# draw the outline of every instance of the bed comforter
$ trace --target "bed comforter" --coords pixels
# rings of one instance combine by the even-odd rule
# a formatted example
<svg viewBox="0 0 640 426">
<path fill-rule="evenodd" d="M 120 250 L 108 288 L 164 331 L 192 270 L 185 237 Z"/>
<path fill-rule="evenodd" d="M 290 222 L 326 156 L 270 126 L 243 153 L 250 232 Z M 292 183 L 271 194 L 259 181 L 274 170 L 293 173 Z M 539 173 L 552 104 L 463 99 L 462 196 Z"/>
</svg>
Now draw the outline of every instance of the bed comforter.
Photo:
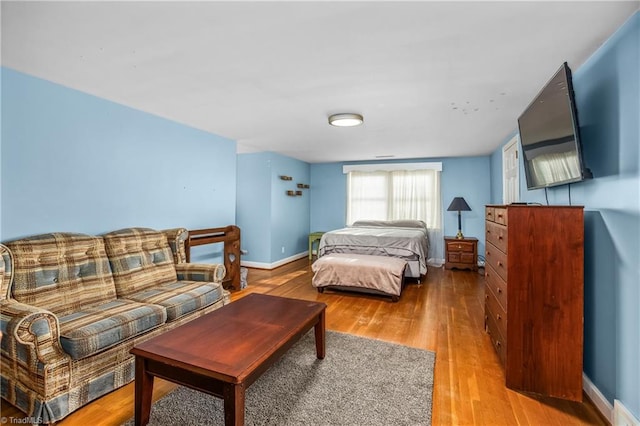
<svg viewBox="0 0 640 426">
<path fill-rule="evenodd" d="M 426 224 L 421 221 L 359 221 L 348 227 L 327 232 L 322 236 L 319 246 L 318 257 L 333 253 L 351 253 L 397 257 L 401 258 L 418 265 L 418 271 L 410 271 L 412 277 L 417 272 L 422 275 L 427 274 L 427 264 L 428 242 Z"/>
</svg>

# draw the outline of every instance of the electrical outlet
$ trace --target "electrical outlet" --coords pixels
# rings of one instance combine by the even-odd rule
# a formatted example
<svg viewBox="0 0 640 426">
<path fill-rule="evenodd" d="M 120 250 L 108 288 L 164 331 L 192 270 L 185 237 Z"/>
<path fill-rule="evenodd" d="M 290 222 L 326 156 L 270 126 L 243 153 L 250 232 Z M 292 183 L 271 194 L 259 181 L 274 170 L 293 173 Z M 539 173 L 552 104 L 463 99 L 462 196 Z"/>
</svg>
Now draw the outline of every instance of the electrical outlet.
<svg viewBox="0 0 640 426">
<path fill-rule="evenodd" d="M 283 245 L 281 249 L 282 254 L 286 253 L 285 252 L 285 248 Z"/>
</svg>

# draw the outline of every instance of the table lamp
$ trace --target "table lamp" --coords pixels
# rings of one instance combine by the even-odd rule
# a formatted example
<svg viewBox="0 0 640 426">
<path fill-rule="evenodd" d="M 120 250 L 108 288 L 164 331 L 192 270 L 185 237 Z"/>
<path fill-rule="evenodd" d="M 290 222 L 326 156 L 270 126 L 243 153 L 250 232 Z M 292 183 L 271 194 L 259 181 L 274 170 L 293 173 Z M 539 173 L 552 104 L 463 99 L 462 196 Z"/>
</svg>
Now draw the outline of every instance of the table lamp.
<svg viewBox="0 0 640 426">
<path fill-rule="evenodd" d="M 458 231 L 456 237 L 458 239 L 463 239 L 464 237 L 461 230 L 461 211 L 471 211 L 471 209 L 463 197 L 455 197 L 447 209 L 449 211 L 458 211 Z"/>
</svg>

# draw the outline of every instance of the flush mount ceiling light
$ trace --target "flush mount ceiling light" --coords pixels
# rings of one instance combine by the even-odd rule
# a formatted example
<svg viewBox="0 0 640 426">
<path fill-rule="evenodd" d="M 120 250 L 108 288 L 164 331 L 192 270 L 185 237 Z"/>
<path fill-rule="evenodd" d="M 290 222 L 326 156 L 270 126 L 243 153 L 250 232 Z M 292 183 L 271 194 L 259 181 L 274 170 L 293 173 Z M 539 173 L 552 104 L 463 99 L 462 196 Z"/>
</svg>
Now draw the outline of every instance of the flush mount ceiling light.
<svg viewBox="0 0 640 426">
<path fill-rule="evenodd" d="M 339 113 L 341 114 L 336 114 L 329 116 L 328 123 L 334 126 L 343 127 L 350 127 L 360 125 L 363 123 L 363 116 L 359 114 L 351 113 Z"/>
</svg>

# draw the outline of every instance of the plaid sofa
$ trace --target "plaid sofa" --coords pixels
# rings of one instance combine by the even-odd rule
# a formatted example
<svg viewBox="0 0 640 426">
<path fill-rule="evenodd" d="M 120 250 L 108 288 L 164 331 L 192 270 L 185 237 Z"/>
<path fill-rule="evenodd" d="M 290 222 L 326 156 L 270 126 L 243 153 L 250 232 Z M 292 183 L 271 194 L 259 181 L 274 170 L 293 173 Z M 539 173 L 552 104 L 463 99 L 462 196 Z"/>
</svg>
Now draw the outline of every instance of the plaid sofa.
<svg viewBox="0 0 640 426">
<path fill-rule="evenodd" d="M 0 244 L 0 324 L 3 335 L 1 342 L 1 396 L 33 419 L 39 419 L 43 423 L 53 423 L 93 400 L 134 380 L 134 358 L 128 353 L 135 344 L 185 323 L 229 303 L 229 294 L 221 285 L 226 270 L 223 265 L 203 265 L 186 263 L 184 244 L 188 232 L 182 228 L 160 231 L 143 228 L 129 228 L 97 236 L 67 233 L 44 234 Z"/>
</svg>

